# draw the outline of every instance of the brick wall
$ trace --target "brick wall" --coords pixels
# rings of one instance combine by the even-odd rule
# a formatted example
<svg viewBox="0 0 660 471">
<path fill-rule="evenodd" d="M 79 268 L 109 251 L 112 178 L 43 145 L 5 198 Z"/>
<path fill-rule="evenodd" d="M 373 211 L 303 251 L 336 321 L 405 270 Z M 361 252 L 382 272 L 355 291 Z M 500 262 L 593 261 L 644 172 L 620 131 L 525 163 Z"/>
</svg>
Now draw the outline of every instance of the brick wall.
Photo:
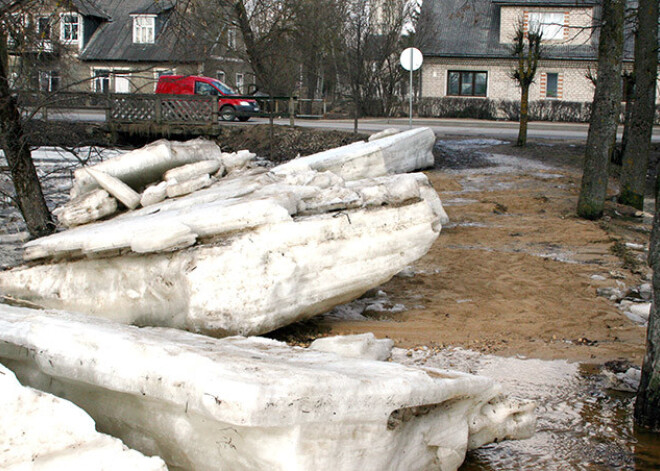
<svg viewBox="0 0 660 471">
<path fill-rule="evenodd" d="M 511 73 L 515 64 L 514 60 L 490 59 L 486 60 L 470 59 L 454 59 L 426 58 L 422 68 L 422 97 L 442 97 L 447 95 L 447 81 L 448 71 L 453 70 L 484 71 L 488 73 L 488 85 L 487 98 L 519 100 L 520 90 L 515 80 L 511 78 Z M 569 61 L 551 61 L 547 60 L 540 63 L 535 82 L 530 88 L 530 100 L 546 99 L 545 81 L 548 73 L 557 73 L 559 78 L 559 87 L 562 93 L 556 98 L 568 101 L 592 101 L 594 88 L 592 83 L 586 76 L 590 69 L 596 70 L 596 63 Z"/>
<path fill-rule="evenodd" d="M 500 12 L 500 32 L 499 37 L 500 43 L 508 43 L 512 41 L 516 30 L 521 21 L 527 29 L 529 22 L 529 12 L 556 13 L 563 13 L 564 23 L 563 40 L 555 40 L 550 42 L 554 44 L 564 44 L 573 45 L 586 44 L 592 41 L 592 27 L 594 23 L 593 14 L 593 8 L 572 8 L 566 7 L 556 8 L 526 8 L 511 6 L 502 6 Z"/>
</svg>

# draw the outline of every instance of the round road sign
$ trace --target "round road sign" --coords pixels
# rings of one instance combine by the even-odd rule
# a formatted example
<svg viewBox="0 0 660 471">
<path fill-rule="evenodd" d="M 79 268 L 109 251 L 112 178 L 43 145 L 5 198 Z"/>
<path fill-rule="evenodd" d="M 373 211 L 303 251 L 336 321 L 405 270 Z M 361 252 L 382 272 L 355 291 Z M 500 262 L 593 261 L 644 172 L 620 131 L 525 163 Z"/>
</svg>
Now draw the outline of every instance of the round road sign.
<svg viewBox="0 0 660 471">
<path fill-rule="evenodd" d="M 423 57 L 421 51 L 416 48 L 406 48 L 401 54 L 400 58 L 400 62 L 402 66 L 405 70 L 411 71 L 415 71 L 421 67 L 423 61 Z"/>
</svg>

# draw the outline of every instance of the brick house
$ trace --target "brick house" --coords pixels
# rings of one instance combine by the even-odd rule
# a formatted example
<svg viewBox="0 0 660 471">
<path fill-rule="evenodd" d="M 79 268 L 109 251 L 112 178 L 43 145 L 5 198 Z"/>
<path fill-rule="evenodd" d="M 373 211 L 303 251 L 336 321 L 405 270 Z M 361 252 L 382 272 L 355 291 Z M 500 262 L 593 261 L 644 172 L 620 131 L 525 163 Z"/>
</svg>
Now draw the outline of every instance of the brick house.
<svg viewBox="0 0 660 471">
<path fill-rule="evenodd" d="M 121 93 L 152 93 L 161 74 L 198 74 L 217 78 L 245 93 L 254 81 L 254 75 L 243 54 L 240 33 L 227 21 L 204 24 L 205 19 L 187 2 L 172 0 L 48 0 L 41 2 L 31 2 L 30 8 L 12 15 L 19 18 L 23 30 L 17 32 L 17 37 L 24 36 L 29 29 L 39 41 L 29 47 L 16 48 L 16 41 L 9 40 L 10 65 L 17 87 L 50 91 L 61 90 Z"/>
<path fill-rule="evenodd" d="M 544 36 L 544 51 L 535 80 L 530 89 L 530 101 L 592 102 L 595 87 L 590 77 L 597 69 L 597 31 L 592 27 L 597 23 L 601 2 L 594 0 L 424 0 L 420 28 L 420 41 L 424 59 L 421 82 L 422 97 L 457 97 L 477 100 L 481 99 L 518 101 L 520 97 L 520 89 L 510 75 L 515 63 L 509 50 L 517 27 L 521 24 L 526 32 L 531 28 L 539 28 Z M 624 56 L 624 69 L 632 69 L 632 40 L 628 30 Z"/>
</svg>

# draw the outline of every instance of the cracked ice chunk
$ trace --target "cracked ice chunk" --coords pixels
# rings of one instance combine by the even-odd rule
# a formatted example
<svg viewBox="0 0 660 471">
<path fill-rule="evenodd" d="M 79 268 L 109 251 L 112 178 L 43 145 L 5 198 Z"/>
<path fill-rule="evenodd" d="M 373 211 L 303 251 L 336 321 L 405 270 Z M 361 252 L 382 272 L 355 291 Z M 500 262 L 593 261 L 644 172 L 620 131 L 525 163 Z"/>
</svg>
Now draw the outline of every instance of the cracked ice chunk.
<svg viewBox="0 0 660 471">
<path fill-rule="evenodd" d="M 189 194 L 206 187 L 210 186 L 213 182 L 209 174 L 203 174 L 193 178 L 177 183 L 172 184 L 167 186 L 166 193 L 169 198 L 172 198 Z"/>
<path fill-rule="evenodd" d="M 399 133 L 400 132 L 398 129 L 394 128 L 389 128 L 384 130 L 377 133 L 371 135 L 368 139 L 369 142 L 376 140 L 386 137 L 388 137 Z"/>
<path fill-rule="evenodd" d="M 144 207 L 156 204 L 161 202 L 167 198 L 167 187 L 169 186 L 168 182 L 164 181 L 154 185 L 150 186 L 142 193 L 140 203 Z"/>
<path fill-rule="evenodd" d="M 528 437 L 535 424 L 530 404 L 519 404 L 502 398 L 499 387 L 488 378 L 437 369 L 406 367 L 396 363 L 346 358 L 334 354 L 302 349 L 269 339 L 239 337 L 215 339 L 172 329 L 132 327 L 71 313 L 38 311 L 0 305 L 0 357 L 25 383 L 51 391 L 78 404 L 95 419 L 100 430 L 111 433 L 142 452 L 161 455 L 171 467 L 195 470 L 269 471 L 312 470 L 355 471 L 363 470 L 416 471 L 437 469 L 453 471 L 461 464 L 467 450 L 488 440 Z"/>
<path fill-rule="evenodd" d="M 347 180 L 358 180 L 364 178 L 377 177 L 390 174 L 410 172 L 416 170 L 431 167 L 434 161 L 432 147 L 435 141 L 435 136 L 432 130 L 428 128 L 419 128 L 399 133 L 370 142 L 359 142 L 308 156 L 299 158 L 273 168 L 273 172 L 280 174 L 292 173 L 309 168 L 319 171 L 330 171 Z"/>
<path fill-rule="evenodd" d="M 107 191 L 101 189 L 97 189 L 73 199 L 68 202 L 64 205 L 55 209 L 53 213 L 61 224 L 67 227 L 72 227 L 89 223 L 115 213 L 117 210 L 117 200 L 109 195 Z"/>
<path fill-rule="evenodd" d="M 143 325 L 165 325 L 216 335 L 264 333 L 295 321 L 308 318 L 354 299 L 382 283 L 426 253 L 438 235 L 446 215 L 437 195 L 424 174 L 385 175 L 349 181 L 328 171 L 315 171 L 305 164 L 299 169 L 291 168 L 283 172 L 252 169 L 235 173 L 191 194 L 149 205 L 102 222 L 82 226 L 26 243 L 24 259 L 44 263 L 0 273 L 0 290 L 8 295 L 48 307 L 67 309 Z M 418 130 L 378 140 L 376 157 L 381 159 L 402 145 L 402 141 L 385 142 L 403 136 L 408 146 L 429 149 L 427 132 Z M 347 168 L 358 168 L 360 158 L 372 159 L 373 155 L 358 157 L 344 150 L 336 155 L 346 159 Z M 166 191 L 195 183 L 196 179 L 166 187 Z M 210 183 L 208 173 L 200 177 Z M 152 189 L 157 194 L 165 185 Z M 362 169 L 375 170 L 366 163 Z"/>
<path fill-rule="evenodd" d="M 94 166 L 81 168 L 74 172 L 75 179 L 71 191 L 72 198 L 98 188 L 98 183 L 87 173 L 86 169 L 91 168 L 105 173 L 119 179 L 137 191 L 147 185 L 161 180 L 164 173 L 169 170 L 187 164 L 207 160 L 220 160 L 222 153 L 218 145 L 212 141 L 201 139 L 195 139 L 183 142 L 160 140 Z"/>
<path fill-rule="evenodd" d="M 214 174 L 223 168 L 220 161 L 216 160 L 208 160 L 185 165 L 169 170 L 162 176 L 165 181 L 174 180 L 180 183 L 202 175 L 207 175 Z"/>
<path fill-rule="evenodd" d="M 163 471 L 167 470 L 164 462 L 158 457 L 149 458 L 136 451 L 129 449 L 115 438 L 96 432 L 94 421 L 81 409 L 72 403 L 54 396 L 21 385 L 11 371 L 0 364 L 0 410 L 2 410 L 2 427 L 0 427 L 0 468 L 7 471 L 35 469 L 46 471 L 68 470 L 73 471 L 102 470 L 111 471 Z"/>
<path fill-rule="evenodd" d="M 127 185 L 117 178 L 92 168 L 87 168 L 86 170 L 96 181 L 101 187 L 127 207 L 129 209 L 135 209 L 140 203 L 140 195 Z"/>
</svg>

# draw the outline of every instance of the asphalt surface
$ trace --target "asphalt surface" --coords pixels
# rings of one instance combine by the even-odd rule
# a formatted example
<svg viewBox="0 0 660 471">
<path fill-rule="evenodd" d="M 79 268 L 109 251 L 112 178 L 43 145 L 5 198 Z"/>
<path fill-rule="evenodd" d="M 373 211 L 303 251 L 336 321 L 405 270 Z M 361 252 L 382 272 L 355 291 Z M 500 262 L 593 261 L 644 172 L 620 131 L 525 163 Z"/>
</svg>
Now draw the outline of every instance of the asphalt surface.
<svg viewBox="0 0 660 471">
<path fill-rule="evenodd" d="M 505 140 L 517 140 L 518 128 L 518 122 L 436 118 L 421 118 L 413 120 L 413 127 L 419 127 L 423 126 L 432 128 L 438 137 L 484 137 Z M 588 123 L 578 123 L 530 122 L 528 128 L 528 140 L 537 139 L 587 141 Z M 388 119 L 367 118 L 359 120 L 357 131 L 367 133 L 374 133 L 390 128 L 404 130 L 409 128 L 409 118 L 392 118 Z M 94 110 L 77 110 L 64 112 L 49 111 L 48 119 L 70 121 L 93 122 L 101 123 L 105 121 L 105 112 Z M 351 131 L 355 127 L 352 120 L 295 119 L 295 126 Z M 267 118 L 253 118 L 246 123 L 222 123 L 229 125 L 240 126 L 269 123 Z M 653 142 L 660 142 L 660 127 L 654 127 Z M 289 125 L 289 119 L 276 119 L 275 123 L 279 125 Z M 619 126 L 619 137 L 620 139 L 623 127 Z"/>
<path fill-rule="evenodd" d="M 516 140 L 518 133 L 518 123 L 514 122 L 458 119 L 424 119 L 413 119 L 413 127 L 431 127 L 438 137 L 484 137 L 505 140 Z M 571 140 L 586 142 L 588 130 L 588 123 L 578 123 L 530 122 L 528 128 L 528 139 Z M 390 128 L 396 128 L 402 130 L 409 129 L 409 120 L 405 118 L 399 119 L 363 119 L 358 122 L 358 131 L 369 133 L 377 132 Z M 298 126 L 342 130 L 353 130 L 353 120 L 308 120 L 296 119 L 294 123 Z M 654 127 L 653 142 L 660 142 L 660 127 Z M 267 123 L 268 119 L 260 118 L 253 118 L 248 123 L 255 124 Z M 289 120 L 278 120 L 274 123 L 285 125 L 289 125 Z M 621 138 L 623 128 L 619 126 L 619 138 Z"/>
</svg>

